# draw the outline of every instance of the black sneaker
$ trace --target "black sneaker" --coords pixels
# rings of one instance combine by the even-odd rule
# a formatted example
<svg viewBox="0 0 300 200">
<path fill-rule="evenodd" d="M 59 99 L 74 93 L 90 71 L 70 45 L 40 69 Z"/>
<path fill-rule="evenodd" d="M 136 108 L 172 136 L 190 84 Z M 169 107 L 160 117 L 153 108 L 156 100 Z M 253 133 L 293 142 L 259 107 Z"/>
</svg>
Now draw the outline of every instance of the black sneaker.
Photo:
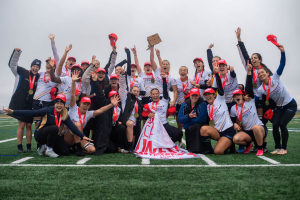
<svg viewBox="0 0 300 200">
<path fill-rule="evenodd" d="M 135 150 L 133 146 L 129 148 L 129 153 L 134 154 L 135 152 Z"/>
<path fill-rule="evenodd" d="M 18 153 L 26 153 L 26 151 L 22 148 L 23 149 L 18 149 Z"/>
<path fill-rule="evenodd" d="M 71 147 L 69 147 L 69 153 L 75 153 L 75 148 Z"/>
<path fill-rule="evenodd" d="M 255 153 L 259 150 L 257 149 L 259 148 L 255 147 L 249 152 Z"/>
<path fill-rule="evenodd" d="M 214 154 L 214 149 L 212 148 L 207 150 L 206 149 L 203 153 L 202 151 L 202 154 Z"/>
<path fill-rule="evenodd" d="M 268 148 L 266 146 L 264 149 L 263 147 L 263 152 L 266 153 L 268 152 Z"/>
<path fill-rule="evenodd" d="M 76 152 L 77 157 L 78 156 L 85 156 L 85 154 L 82 150 L 82 149 L 78 150 Z"/>
<path fill-rule="evenodd" d="M 34 152 L 33 151 L 31 148 L 27 148 L 27 152 L 30 153 Z"/>
</svg>

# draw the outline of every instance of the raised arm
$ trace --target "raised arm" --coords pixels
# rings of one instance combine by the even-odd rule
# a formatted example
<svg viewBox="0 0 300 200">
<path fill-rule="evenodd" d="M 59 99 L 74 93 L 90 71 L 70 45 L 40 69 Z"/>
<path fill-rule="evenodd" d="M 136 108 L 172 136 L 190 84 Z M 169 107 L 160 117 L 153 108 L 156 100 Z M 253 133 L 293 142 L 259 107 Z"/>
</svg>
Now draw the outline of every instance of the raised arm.
<svg viewBox="0 0 300 200">
<path fill-rule="evenodd" d="M 234 67 L 233 66 L 229 66 L 228 68 L 230 71 L 230 75 L 232 78 L 236 78 L 236 74 L 234 70 Z"/>
<path fill-rule="evenodd" d="M 35 117 L 42 116 L 46 115 L 49 111 L 49 107 L 47 107 L 37 110 L 14 110 L 7 108 L 9 109 L 3 109 L 3 112 L 6 114 L 12 114 L 20 116 L 31 117 Z"/>
<path fill-rule="evenodd" d="M 119 97 L 115 96 L 111 99 L 111 103 L 109 105 L 102 107 L 99 109 L 94 111 L 93 116 L 94 117 L 95 117 L 107 111 L 115 106 L 117 106 L 119 102 L 120 102 Z"/>
<path fill-rule="evenodd" d="M 97 102 L 100 106 L 101 107 L 105 105 L 107 100 L 104 94 L 100 84 L 98 80 L 97 79 L 97 74 L 94 73 L 92 76 L 93 85 L 94 87 L 94 91 L 96 94 L 96 98 Z"/>
<path fill-rule="evenodd" d="M 216 73 L 215 76 L 217 87 L 218 91 L 218 95 L 223 96 L 224 94 L 224 90 L 222 86 L 221 79 L 218 73 Z"/>
<path fill-rule="evenodd" d="M 253 98 L 252 99 L 254 98 L 253 86 L 252 79 L 253 81 L 253 76 L 252 71 L 253 67 L 250 63 L 249 65 L 249 59 L 247 62 L 247 74 L 246 83 L 245 90 L 249 97 Z"/>
<path fill-rule="evenodd" d="M 55 35 L 53 34 L 51 34 L 48 36 L 51 41 L 51 45 L 54 58 L 58 64 L 60 62 L 60 58 L 58 54 L 54 39 L 55 37 Z"/>
<path fill-rule="evenodd" d="M 162 70 L 162 60 L 160 54 L 160 50 L 156 49 L 155 49 L 157 57 L 159 61 L 160 70 L 161 68 Z"/>
<path fill-rule="evenodd" d="M 212 73 L 213 71 L 213 65 L 212 64 L 213 54 L 211 48 L 215 45 L 213 44 L 214 43 L 210 44 L 207 50 L 207 58 L 209 65 L 209 66 L 211 70 Z"/>
<path fill-rule="evenodd" d="M 279 45 L 278 48 L 281 52 L 281 57 L 280 64 L 277 70 L 277 73 L 279 76 L 283 74 L 282 73 L 284 69 L 286 61 L 284 46 L 283 45 Z"/>
<path fill-rule="evenodd" d="M 125 46 L 125 51 L 127 55 L 127 76 L 131 76 L 131 59 L 130 50 L 126 47 Z"/>
<path fill-rule="evenodd" d="M 90 89 L 90 82 L 91 82 L 90 78 L 93 72 L 96 68 L 95 66 L 96 62 L 96 57 L 94 54 L 92 57 L 92 62 L 89 67 L 85 70 L 82 76 L 82 81 L 83 85 L 87 88 L 87 91 L 89 87 Z"/>
<path fill-rule="evenodd" d="M 125 108 L 126 101 L 127 97 L 127 94 L 129 90 L 127 85 L 126 82 L 126 78 L 125 69 L 124 67 L 121 71 L 119 78 L 119 94 L 121 101 L 123 111 Z M 130 81 L 129 82 L 130 84 Z"/>
<path fill-rule="evenodd" d="M 136 66 L 137 66 L 137 71 L 139 75 L 142 71 L 141 66 L 140 68 L 139 61 L 137 55 L 136 47 L 134 44 L 134 48 L 131 49 L 133 53 Z"/>
<path fill-rule="evenodd" d="M 58 67 L 57 65 L 56 72 L 57 76 L 60 76 L 62 72 L 62 69 L 66 59 L 68 53 L 72 48 L 72 44 L 70 44 L 69 47 L 66 47 L 65 51 L 60 61 L 59 62 Z"/>
<path fill-rule="evenodd" d="M 249 59 L 249 61 L 251 65 L 251 60 L 247 51 L 244 44 L 241 39 L 241 29 L 239 26 L 236 31 L 235 31 L 238 42 L 238 43 L 237 47 L 240 55 L 241 60 L 246 71 L 247 71 L 247 62 Z"/>
<path fill-rule="evenodd" d="M 116 47 L 113 46 L 113 48 L 112 46 L 113 50 L 110 55 L 110 57 L 108 63 L 105 68 L 107 74 L 109 77 L 112 73 L 115 67 L 116 60 L 117 56 Z"/>
<path fill-rule="evenodd" d="M 77 70 L 75 70 L 72 74 L 72 79 L 71 94 L 70 107 L 73 107 L 76 103 L 76 81 L 80 79 L 78 76 L 79 76 L 80 72 Z"/>
<path fill-rule="evenodd" d="M 163 73 L 161 73 L 161 76 L 163 80 L 163 97 L 168 100 L 169 100 L 169 97 L 167 88 L 166 75 Z"/>
<path fill-rule="evenodd" d="M 16 76 L 18 75 L 17 70 L 19 58 L 22 52 L 20 48 L 15 48 L 10 58 L 8 65 L 14 75 Z"/>
<path fill-rule="evenodd" d="M 56 77 L 54 71 L 55 68 L 54 63 L 51 59 L 50 57 L 49 60 L 50 61 L 48 61 L 51 67 L 50 69 L 50 73 L 51 81 L 55 83 L 61 83 L 61 81 L 60 77 Z"/>
<path fill-rule="evenodd" d="M 157 65 L 154 58 L 154 47 L 153 46 L 148 48 L 150 48 L 150 60 L 152 67 L 153 71 L 155 72 L 157 68 Z"/>
</svg>

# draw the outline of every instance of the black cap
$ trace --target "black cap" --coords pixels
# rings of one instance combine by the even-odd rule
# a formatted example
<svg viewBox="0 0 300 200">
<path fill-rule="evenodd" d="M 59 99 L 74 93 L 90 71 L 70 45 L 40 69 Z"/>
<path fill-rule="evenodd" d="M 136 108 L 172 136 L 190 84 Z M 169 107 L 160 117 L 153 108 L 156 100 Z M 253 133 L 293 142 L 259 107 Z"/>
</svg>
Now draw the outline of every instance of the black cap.
<svg viewBox="0 0 300 200">
<path fill-rule="evenodd" d="M 36 59 L 32 61 L 31 66 L 31 68 L 34 64 L 35 65 L 39 66 L 40 69 L 41 65 L 41 61 L 37 59 Z"/>
</svg>

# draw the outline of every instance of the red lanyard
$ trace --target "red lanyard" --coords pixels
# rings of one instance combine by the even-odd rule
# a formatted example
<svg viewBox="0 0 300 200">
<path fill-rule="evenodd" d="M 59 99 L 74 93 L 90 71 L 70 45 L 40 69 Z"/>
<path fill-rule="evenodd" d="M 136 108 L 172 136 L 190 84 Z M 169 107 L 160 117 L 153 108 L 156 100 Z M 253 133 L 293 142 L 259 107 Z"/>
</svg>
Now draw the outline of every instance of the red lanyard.
<svg viewBox="0 0 300 200">
<path fill-rule="evenodd" d="M 114 108 L 113 112 L 114 122 L 118 121 L 117 120 L 119 115 L 118 110 L 118 106 L 117 106 L 115 107 Z"/>
<path fill-rule="evenodd" d="M 66 75 L 69 76 L 69 71 L 67 67 L 68 66 L 64 66 L 66 67 Z"/>
<path fill-rule="evenodd" d="M 258 74 L 257 74 L 255 69 L 253 66 L 253 83 L 257 83 Z M 261 64 L 259 68 L 259 69 L 262 68 Z"/>
<path fill-rule="evenodd" d="M 212 122 L 213 119 L 213 115 L 214 109 L 213 111 L 214 101 L 212 105 L 209 105 L 209 117 Z"/>
<path fill-rule="evenodd" d="M 135 113 L 138 113 L 138 104 L 136 100 L 134 107 L 135 105 Z"/>
<path fill-rule="evenodd" d="M 203 70 L 199 73 L 197 72 L 195 81 L 197 85 L 198 84 L 199 84 L 200 77 L 202 76 L 204 70 Z M 199 74 L 199 75 L 198 76 L 198 74 Z"/>
<path fill-rule="evenodd" d="M 271 79 L 269 76 L 268 88 L 267 97 L 266 95 L 266 100 L 269 100 L 270 93 L 271 85 Z M 263 82 L 263 88 L 265 91 L 266 92 L 265 84 Z"/>
<path fill-rule="evenodd" d="M 222 88 L 224 89 L 227 78 L 228 70 L 225 76 L 222 84 Z M 221 80 L 222 80 L 221 75 L 219 75 Z"/>
<path fill-rule="evenodd" d="M 46 71 L 44 74 L 44 82 L 47 83 L 49 82 L 51 78 L 49 74 L 48 78 L 47 80 Z"/>
<path fill-rule="evenodd" d="M 79 94 L 80 89 L 81 87 L 81 83 L 82 81 L 81 78 L 76 89 L 76 96 L 80 95 Z"/>
<path fill-rule="evenodd" d="M 239 115 L 238 106 L 236 103 L 236 112 L 239 120 L 241 123 L 243 113 L 243 109 L 245 101 L 244 101 L 241 108 L 241 112 Z"/>
<path fill-rule="evenodd" d="M 62 118 L 62 114 L 60 114 L 59 121 L 58 120 L 57 113 L 55 109 L 54 110 L 55 120 L 56 124 L 58 127 L 59 129 L 60 127 Z"/>
<path fill-rule="evenodd" d="M 188 88 L 188 82 L 189 84 L 188 80 L 188 76 L 187 78 L 185 86 L 181 79 L 180 77 L 180 79 L 182 83 L 183 91 L 183 93 L 185 93 L 187 86 Z"/>
<path fill-rule="evenodd" d="M 132 81 L 130 81 L 130 88 L 132 88 L 135 82 L 136 78 L 136 77 L 135 75 Z"/>
<path fill-rule="evenodd" d="M 85 124 L 86 118 L 86 114 L 85 112 L 84 117 L 83 122 L 82 122 L 80 110 L 80 107 L 78 107 L 78 113 L 79 119 L 81 126 L 82 131 L 84 127 L 82 126 Z"/>
<path fill-rule="evenodd" d="M 152 110 L 156 110 L 155 111 L 157 110 L 157 106 L 160 100 L 158 100 L 155 105 L 154 107 L 154 102 L 152 102 L 152 107 L 151 105 Z"/>
<path fill-rule="evenodd" d="M 35 80 L 36 76 L 36 75 L 33 76 L 33 80 L 30 75 L 30 69 L 29 71 L 29 84 L 30 90 L 33 90 Z"/>
<path fill-rule="evenodd" d="M 154 78 L 153 73 L 147 73 L 145 74 L 149 76 L 150 75 L 151 75 L 153 80 Z"/>
</svg>

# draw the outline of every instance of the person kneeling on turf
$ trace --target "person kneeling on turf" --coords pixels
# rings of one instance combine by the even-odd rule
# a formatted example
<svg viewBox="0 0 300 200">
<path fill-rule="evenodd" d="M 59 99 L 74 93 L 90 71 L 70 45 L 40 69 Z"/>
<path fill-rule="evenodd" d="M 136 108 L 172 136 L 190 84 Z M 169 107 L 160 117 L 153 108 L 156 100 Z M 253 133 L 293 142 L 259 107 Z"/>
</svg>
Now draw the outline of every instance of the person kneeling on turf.
<svg viewBox="0 0 300 200">
<path fill-rule="evenodd" d="M 183 124 L 185 130 L 187 149 L 190 152 L 198 153 L 202 153 L 203 149 L 201 144 L 200 135 L 199 136 L 200 129 L 205 122 L 207 118 L 207 111 L 206 104 L 200 95 L 200 91 L 198 88 L 194 88 L 190 90 L 190 98 L 185 101 L 181 105 L 178 116 L 178 121 Z"/>
<path fill-rule="evenodd" d="M 53 149 L 57 138 L 59 134 L 59 129 L 62 122 L 75 134 L 82 140 L 92 141 L 91 139 L 84 136 L 72 122 L 65 107 L 66 100 L 66 96 L 62 94 L 58 94 L 54 102 L 54 106 L 47 107 L 37 110 L 21 110 L 3 109 L 3 113 L 12 114 L 20 116 L 31 117 L 43 116 L 34 134 L 36 141 L 41 145 L 38 150 L 39 155 L 44 155 L 55 158 L 59 156 Z"/>
</svg>

